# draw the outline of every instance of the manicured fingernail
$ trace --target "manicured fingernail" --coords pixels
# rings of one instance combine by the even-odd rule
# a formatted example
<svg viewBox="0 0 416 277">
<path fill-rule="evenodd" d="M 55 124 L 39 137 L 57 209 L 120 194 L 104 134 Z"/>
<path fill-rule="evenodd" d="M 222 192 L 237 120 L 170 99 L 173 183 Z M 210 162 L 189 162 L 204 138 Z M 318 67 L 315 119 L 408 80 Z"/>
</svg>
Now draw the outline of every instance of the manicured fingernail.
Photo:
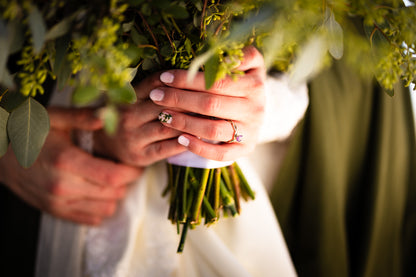
<svg viewBox="0 0 416 277">
<path fill-rule="evenodd" d="M 178 143 L 186 147 L 188 146 L 190 142 L 189 139 L 188 139 L 185 137 L 181 135 L 181 136 L 178 137 Z"/>
<path fill-rule="evenodd" d="M 159 89 L 154 89 L 150 92 L 149 96 L 151 100 L 155 101 L 159 101 L 163 100 L 164 96 L 164 91 L 163 91 Z"/>
<path fill-rule="evenodd" d="M 172 115 L 166 112 L 161 112 L 158 117 L 159 121 L 165 123 L 170 124 L 172 121 Z"/>
<path fill-rule="evenodd" d="M 165 83 L 172 83 L 174 79 L 174 75 L 172 73 L 168 72 L 165 72 L 160 75 L 160 80 Z"/>
</svg>

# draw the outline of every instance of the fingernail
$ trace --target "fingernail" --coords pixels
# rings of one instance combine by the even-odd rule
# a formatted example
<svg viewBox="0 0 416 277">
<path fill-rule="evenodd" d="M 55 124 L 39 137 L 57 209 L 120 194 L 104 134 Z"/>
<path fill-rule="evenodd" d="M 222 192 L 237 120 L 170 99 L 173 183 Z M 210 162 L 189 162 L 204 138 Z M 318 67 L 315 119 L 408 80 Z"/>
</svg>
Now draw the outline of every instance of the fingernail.
<svg viewBox="0 0 416 277">
<path fill-rule="evenodd" d="M 166 112 L 161 112 L 158 117 L 159 121 L 165 123 L 170 124 L 172 121 L 172 115 Z"/>
<path fill-rule="evenodd" d="M 172 73 L 168 72 L 163 72 L 160 76 L 160 80 L 165 83 L 172 83 L 174 79 L 174 75 Z"/>
<path fill-rule="evenodd" d="M 186 147 L 188 146 L 190 142 L 189 139 L 188 139 L 185 137 L 181 135 L 181 136 L 178 137 L 178 143 Z"/>
<path fill-rule="evenodd" d="M 164 96 L 164 91 L 163 91 L 159 89 L 154 89 L 150 92 L 149 96 L 151 100 L 155 101 L 159 101 L 163 100 Z"/>
</svg>

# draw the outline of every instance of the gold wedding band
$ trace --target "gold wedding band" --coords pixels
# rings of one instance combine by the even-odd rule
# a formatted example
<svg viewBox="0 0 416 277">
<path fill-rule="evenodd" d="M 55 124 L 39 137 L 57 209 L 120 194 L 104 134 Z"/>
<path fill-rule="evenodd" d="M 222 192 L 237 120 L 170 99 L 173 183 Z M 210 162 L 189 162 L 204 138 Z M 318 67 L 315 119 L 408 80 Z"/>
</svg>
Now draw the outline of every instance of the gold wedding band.
<svg viewBox="0 0 416 277">
<path fill-rule="evenodd" d="M 231 140 L 227 141 L 227 143 L 232 143 L 236 142 L 240 143 L 242 141 L 243 135 L 240 134 L 239 135 L 237 126 L 234 121 L 230 120 L 227 120 L 231 125 L 233 129 L 233 133 L 232 138 Z"/>
</svg>

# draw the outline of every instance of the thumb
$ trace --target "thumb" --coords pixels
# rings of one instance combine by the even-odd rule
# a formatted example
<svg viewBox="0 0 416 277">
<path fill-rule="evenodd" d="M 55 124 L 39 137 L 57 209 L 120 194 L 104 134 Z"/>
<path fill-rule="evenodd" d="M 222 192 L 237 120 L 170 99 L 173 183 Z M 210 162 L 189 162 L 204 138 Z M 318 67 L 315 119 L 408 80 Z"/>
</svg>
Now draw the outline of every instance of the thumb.
<svg viewBox="0 0 416 277">
<path fill-rule="evenodd" d="M 64 130 L 78 129 L 85 130 L 91 130 L 91 131 L 100 129 L 104 126 L 102 120 L 97 117 L 95 113 L 95 109 L 87 108 L 71 108 L 51 107 L 53 108 L 48 108 L 48 112 L 50 120 L 50 124 L 51 128 L 54 128 Z"/>
</svg>

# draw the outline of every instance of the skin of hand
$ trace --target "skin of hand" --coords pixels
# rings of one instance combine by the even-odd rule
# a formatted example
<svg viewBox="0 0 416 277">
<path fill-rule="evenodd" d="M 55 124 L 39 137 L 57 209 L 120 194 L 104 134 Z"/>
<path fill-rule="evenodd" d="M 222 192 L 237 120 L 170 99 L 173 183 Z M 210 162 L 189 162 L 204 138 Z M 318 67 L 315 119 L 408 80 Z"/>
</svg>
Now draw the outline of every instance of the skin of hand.
<svg viewBox="0 0 416 277">
<path fill-rule="evenodd" d="M 143 169 L 121 164 L 95 157 L 83 151 L 71 141 L 71 131 L 76 129 L 85 130 L 96 130 L 102 127 L 102 122 L 95 117 L 92 110 L 82 109 L 71 109 L 51 108 L 48 110 L 51 126 L 50 131 L 38 158 L 30 168 L 22 168 L 18 163 L 10 146 L 7 153 L 0 160 L 0 182 L 4 184 L 22 199 L 34 207 L 60 218 L 87 225 L 97 225 L 115 212 L 118 203 L 125 195 L 128 184 L 140 176 Z"/>
<path fill-rule="evenodd" d="M 265 94 L 264 85 L 266 74 L 263 57 L 255 47 L 247 47 L 244 52 L 244 58 L 237 69 L 246 72 L 236 81 L 229 77 L 215 83 L 209 90 L 205 89 L 204 73 L 198 73 L 191 83 L 186 82 L 188 71 L 184 70 L 170 70 L 160 73 L 156 73 L 140 82 L 135 88 L 138 99 L 137 104 L 124 107 L 121 111 L 121 119 L 116 135 L 111 137 L 106 136 L 103 132 L 96 132 L 94 142 L 95 151 L 104 156 L 110 157 L 128 164 L 138 166 L 146 166 L 174 155 L 189 150 L 203 157 L 220 161 L 232 160 L 250 152 L 256 145 L 258 132 L 263 119 Z M 243 143 L 213 144 L 199 138 L 213 141 L 228 142 L 233 136 L 233 129 L 230 121 L 210 119 L 210 117 L 233 120 L 243 136 Z M 160 123 L 157 118 L 161 112 L 170 114 L 172 118 L 170 123 Z"/>
<path fill-rule="evenodd" d="M 244 49 L 244 57 L 237 69 L 245 73 L 236 80 L 227 77 L 214 83 L 210 89 L 205 89 L 204 74 L 199 72 L 191 82 L 187 82 L 187 71 L 181 70 L 170 70 L 163 73 L 160 78 L 165 86 L 158 87 L 150 92 L 150 97 L 154 103 L 163 106 L 163 113 L 171 116 L 170 120 L 161 124 L 183 133 L 178 137 L 178 142 L 197 155 L 210 159 L 222 161 L 234 160 L 251 152 L 255 147 L 258 140 L 258 134 L 264 117 L 265 101 L 265 89 L 266 71 L 263 57 L 255 47 L 250 46 Z M 232 120 L 238 128 L 238 134 L 243 135 L 242 142 L 212 144 L 207 141 L 229 142 L 233 137 L 234 131 L 231 123 L 226 120 Z"/>
</svg>

